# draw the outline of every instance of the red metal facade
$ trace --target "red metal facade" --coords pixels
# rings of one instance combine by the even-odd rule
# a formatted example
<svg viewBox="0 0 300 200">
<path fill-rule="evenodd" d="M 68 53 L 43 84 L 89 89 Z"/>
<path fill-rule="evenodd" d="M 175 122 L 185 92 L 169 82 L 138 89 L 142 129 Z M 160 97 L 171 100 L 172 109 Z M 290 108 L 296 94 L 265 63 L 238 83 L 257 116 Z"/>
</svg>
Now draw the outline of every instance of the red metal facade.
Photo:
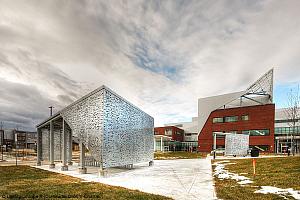
<svg viewBox="0 0 300 200">
<path fill-rule="evenodd" d="M 250 136 L 250 145 L 264 145 L 269 147 L 269 152 L 274 152 L 274 128 L 275 108 L 275 104 L 269 104 L 265 105 L 261 105 L 244 107 L 232 108 L 221 109 L 213 111 L 210 115 L 200 133 L 198 137 L 198 147 L 199 151 L 206 152 L 212 151 L 213 147 L 213 132 L 228 132 L 237 131 L 237 133 L 247 130 L 256 130 L 269 129 L 270 133 L 268 136 Z M 213 118 L 220 117 L 226 117 L 229 116 L 238 116 L 238 122 L 233 122 L 213 123 Z M 220 137 L 217 141 L 217 145 L 225 145 L 225 139 Z M 250 119 L 244 121 L 240 118 L 244 115 L 248 115 Z"/>
<path fill-rule="evenodd" d="M 184 130 L 181 129 L 177 127 L 173 126 L 168 126 L 164 127 L 155 127 L 154 130 L 154 134 L 157 135 L 164 135 L 172 137 L 172 140 L 179 141 L 181 141 L 182 143 L 184 136 Z M 172 134 L 170 135 L 166 135 L 166 130 L 172 130 Z"/>
</svg>

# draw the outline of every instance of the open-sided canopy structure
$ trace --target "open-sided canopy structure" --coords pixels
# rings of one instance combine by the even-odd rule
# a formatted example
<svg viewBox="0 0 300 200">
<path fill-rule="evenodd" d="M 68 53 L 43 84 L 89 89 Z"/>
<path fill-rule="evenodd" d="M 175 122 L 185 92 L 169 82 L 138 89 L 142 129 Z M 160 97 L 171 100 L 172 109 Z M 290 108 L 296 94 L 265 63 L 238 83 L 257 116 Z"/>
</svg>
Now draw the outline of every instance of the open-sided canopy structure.
<svg viewBox="0 0 300 200">
<path fill-rule="evenodd" d="M 150 116 L 115 93 L 105 86 L 102 86 L 63 109 L 37 126 L 38 132 L 38 165 L 43 160 L 50 160 L 50 165 L 54 165 L 54 160 L 62 160 L 65 167 L 67 161 L 71 162 L 71 150 L 72 138 L 79 141 L 81 152 L 81 167 L 84 167 L 84 149 L 86 148 L 94 159 L 99 162 L 101 168 L 129 165 L 140 162 L 148 162 L 153 160 L 153 137 L 154 119 Z"/>
</svg>

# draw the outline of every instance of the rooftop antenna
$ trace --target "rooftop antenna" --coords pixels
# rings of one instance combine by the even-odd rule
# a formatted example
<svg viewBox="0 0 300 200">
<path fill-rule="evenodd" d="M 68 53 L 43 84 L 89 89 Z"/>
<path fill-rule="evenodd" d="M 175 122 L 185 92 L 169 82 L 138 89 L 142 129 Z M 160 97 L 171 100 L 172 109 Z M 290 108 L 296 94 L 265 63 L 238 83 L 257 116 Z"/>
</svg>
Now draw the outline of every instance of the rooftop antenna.
<svg viewBox="0 0 300 200">
<path fill-rule="evenodd" d="M 53 113 L 53 108 L 55 107 L 52 106 L 47 107 L 50 109 L 50 117 L 51 117 Z"/>
</svg>

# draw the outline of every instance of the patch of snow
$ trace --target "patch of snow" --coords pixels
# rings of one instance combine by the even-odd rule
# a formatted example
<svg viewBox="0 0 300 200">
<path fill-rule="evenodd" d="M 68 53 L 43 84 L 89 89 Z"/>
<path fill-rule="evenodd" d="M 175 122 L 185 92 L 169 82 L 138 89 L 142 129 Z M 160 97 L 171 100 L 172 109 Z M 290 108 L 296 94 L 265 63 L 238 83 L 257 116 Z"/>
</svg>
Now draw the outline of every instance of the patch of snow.
<svg viewBox="0 0 300 200">
<path fill-rule="evenodd" d="M 253 181 L 249 180 L 244 180 L 239 182 L 238 183 L 242 185 L 253 183 Z"/>
<path fill-rule="evenodd" d="M 285 196 L 291 196 L 296 199 L 299 200 L 300 200 L 300 191 L 295 190 L 291 188 L 285 189 L 275 187 L 271 186 L 261 186 L 261 189 L 254 192 L 255 193 L 269 194 L 267 193 L 275 194 Z"/>
<path fill-rule="evenodd" d="M 224 161 L 220 161 L 214 164 L 215 165 L 219 163 L 229 163 L 231 161 L 227 160 L 222 160 Z"/>
<path fill-rule="evenodd" d="M 223 160 L 225 161 L 220 161 L 213 164 L 216 166 L 214 170 L 214 174 L 213 175 L 220 179 L 232 179 L 238 181 L 239 184 L 243 185 L 252 183 L 252 180 L 251 182 L 250 178 L 233 173 L 232 173 L 227 170 L 225 170 L 225 166 L 228 165 L 237 164 L 235 163 L 231 163 L 227 160 Z"/>
</svg>

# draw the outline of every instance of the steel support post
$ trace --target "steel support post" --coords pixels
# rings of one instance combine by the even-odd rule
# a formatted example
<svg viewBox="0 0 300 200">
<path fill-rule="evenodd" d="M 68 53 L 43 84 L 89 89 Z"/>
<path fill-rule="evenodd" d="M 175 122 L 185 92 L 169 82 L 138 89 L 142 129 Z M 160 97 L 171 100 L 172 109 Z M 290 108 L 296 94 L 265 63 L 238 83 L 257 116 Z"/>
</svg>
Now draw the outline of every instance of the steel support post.
<svg viewBox="0 0 300 200">
<path fill-rule="evenodd" d="M 85 166 L 85 147 L 81 139 L 79 143 L 80 153 L 80 162 L 79 173 L 84 174 L 86 174 L 87 170 Z"/>
<path fill-rule="evenodd" d="M 161 137 L 161 152 L 163 152 L 163 137 Z"/>
<path fill-rule="evenodd" d="M 67 139 L 66 124 L 64 119 L 63 118 L 62 129 L 63 127 L 62 143 L 62 165 L 61 169 L 62 171 L 66 171 L 68 170 L 67 159 L 67 148 L 66 150 L 67 143 Z"/>
<path fill-rule="evenodd" d="M 72 165 L 73 164 L 72 161 L 72 144 L 73 146 L 72 137 L 72 130 L 70 130 L 68 137 L 69 135 L 69 141 L 68 139 L 69 144 L 68 159 L 68 165 Z"/>
<path fill-rule="evenodd" d="M 37 166 L 41 166 L 42 150 L 42 133 L 41 128 L 37 128 Z"/>
<path fill-rule="evenodd" d="M 54 159 L 54 127 L 52 119 L 50 122 L 50 163 L 49 168 L 55 168 Z"/>
<path fill-rule="evenodd" d="M 213 149 L 214 147 L 213 152 L 213 159 L 215 159 L 216 155 L 216 144 L 217 140 L 216 142 L 217 135 L 218 134 L 214 133 L 214 142 Z"/>
</svg>

